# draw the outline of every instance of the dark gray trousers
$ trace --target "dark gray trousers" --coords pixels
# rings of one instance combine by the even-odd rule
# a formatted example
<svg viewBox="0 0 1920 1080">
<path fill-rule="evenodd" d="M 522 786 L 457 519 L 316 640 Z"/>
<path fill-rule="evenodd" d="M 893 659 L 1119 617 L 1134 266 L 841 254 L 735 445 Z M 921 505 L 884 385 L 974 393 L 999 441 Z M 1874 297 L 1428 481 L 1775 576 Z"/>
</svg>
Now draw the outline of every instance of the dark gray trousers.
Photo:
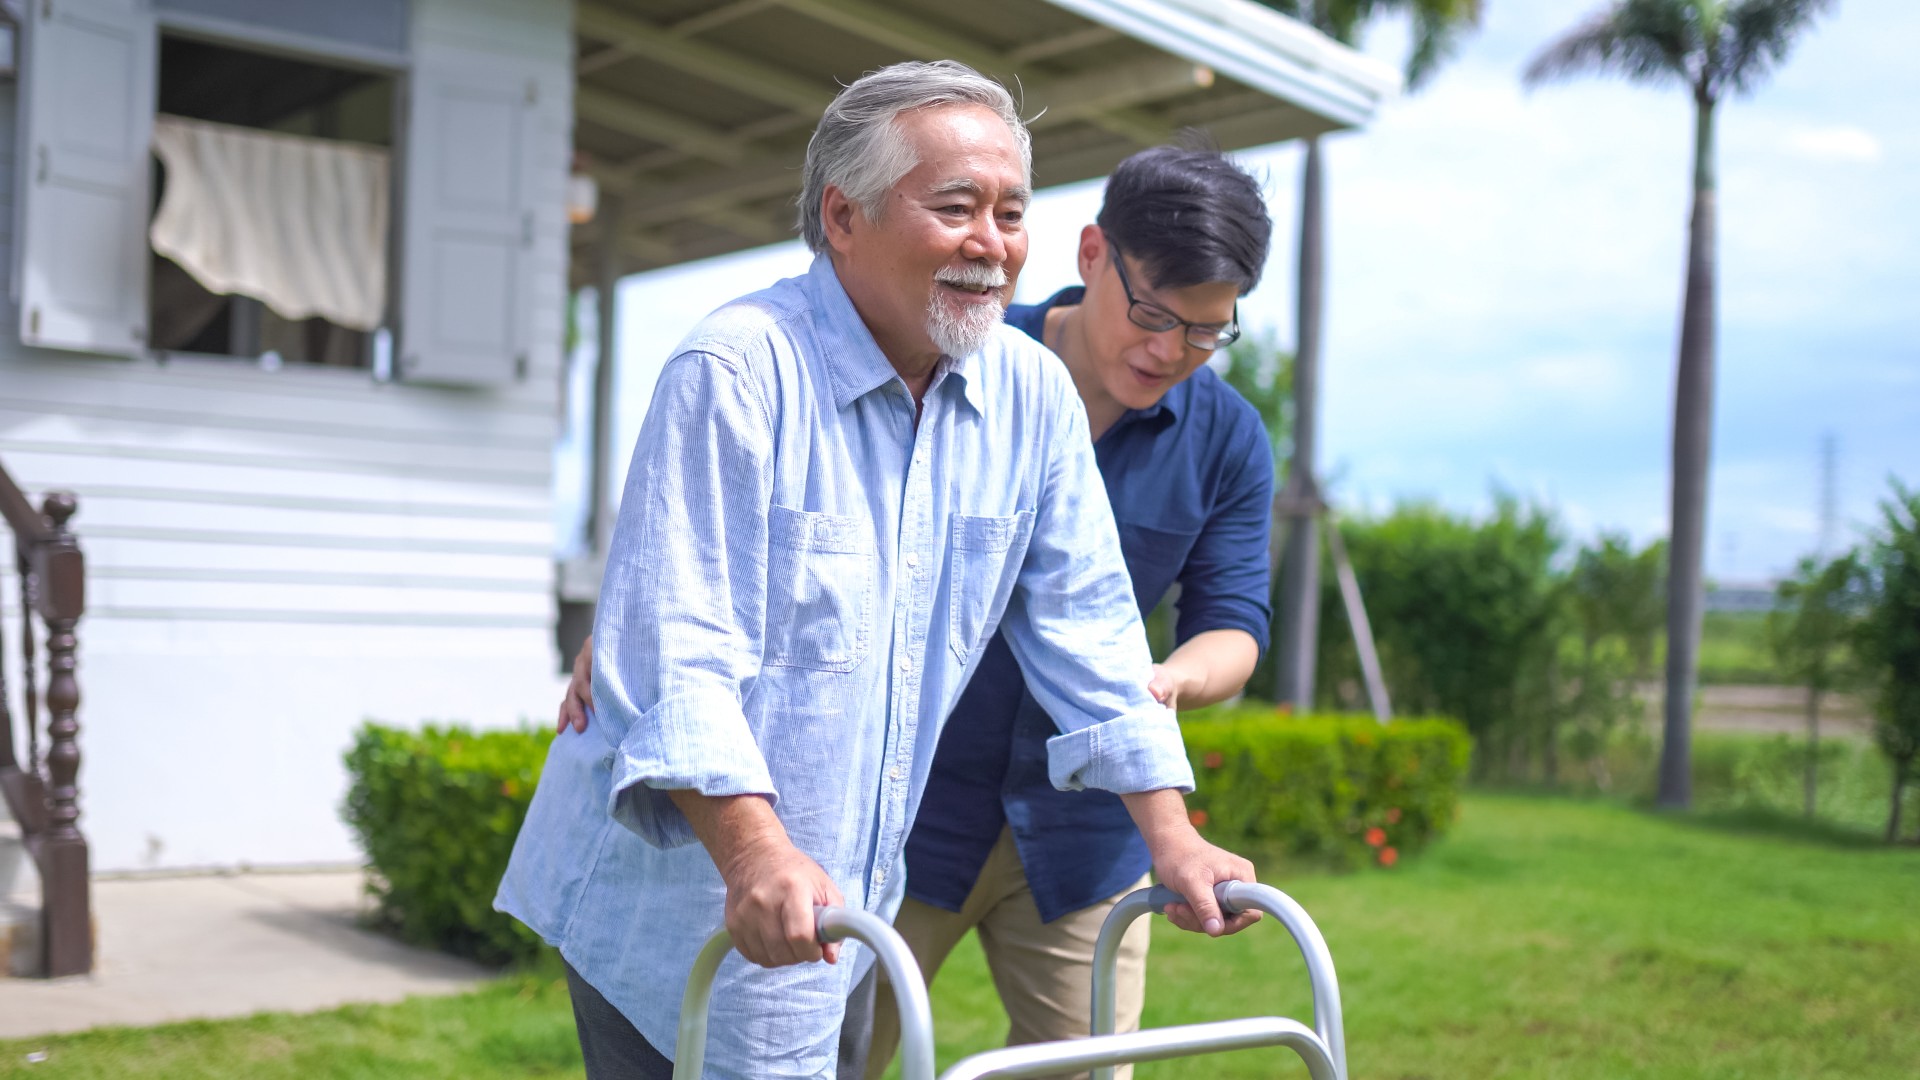
<svg viewBox="0 0 1920 1080">
<path fill-rule="evenodd" d="M 568 963 L 566 973 L 578 1036 L 583 1053 L 587 1080 L 672 1080 L 673 1066 L 631 1023 Z"/>
<path fill-rule="evenodd" d="M 588 1080 L 672 1080 L 673 1066 L 636 1028 L 568 963 L 565 967 L 579 1040 L 582 1048 Z M 878 966 L 876 962 L 852 990 L 840 1038 L 837 1080 L 863 1080 L 871 1039 Z"/>
<path fill-rule="evenodd" d="M 871 1047 L 877 988 L 877 977 L 880 966 L 877 959 L 850 992 L 840 1037 L 836 1080 L 863 1080 Z"/>
</svg>

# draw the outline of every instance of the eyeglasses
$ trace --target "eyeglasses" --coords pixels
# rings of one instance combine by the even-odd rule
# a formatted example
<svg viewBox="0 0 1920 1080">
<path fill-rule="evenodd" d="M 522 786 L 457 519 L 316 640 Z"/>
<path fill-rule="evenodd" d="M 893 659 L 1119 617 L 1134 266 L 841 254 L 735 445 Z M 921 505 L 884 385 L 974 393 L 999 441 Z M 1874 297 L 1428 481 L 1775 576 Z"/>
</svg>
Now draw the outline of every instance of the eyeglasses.
<svg viewBox="0 0 1920 1080">
<path fill-rule="evenodd" d="M 1137 299 L 1132 291 L 1120 250 L 1117 246 L 1113 248 L 1113 262 L 1129 304 L 1128 318 L 1136 326 L 1154 332 L 1163 332 L 1184 326 L 1186 343 L 1197 350 L 1212 351 L 1230 344 L 1240 336 L 1241 331 L 1237 318 L 1237 301 L 1232 316 L 1224 326 L 1207 325 L 1184 320 L 1155 304 Z"/>
</svg>

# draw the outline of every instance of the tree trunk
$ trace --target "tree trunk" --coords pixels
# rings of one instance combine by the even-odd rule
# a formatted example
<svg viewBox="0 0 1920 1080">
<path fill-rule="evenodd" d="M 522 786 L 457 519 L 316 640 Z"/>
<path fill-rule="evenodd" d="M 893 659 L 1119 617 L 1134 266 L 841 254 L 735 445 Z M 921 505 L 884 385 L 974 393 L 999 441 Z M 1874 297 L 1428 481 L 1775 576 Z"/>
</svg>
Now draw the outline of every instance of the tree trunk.
<svg viewBox="0 0 1920 1080">
<path fill-rule="evenodd" d="M 1560 721 L 1557 714 L 1548 718 L 1543 747 L 1543 773 L 1544 785 L 1547 790 L 1557 790 L 1560 769 L 1559 758 L 1559 731 Z"/>
<path fill-rule="evenodd" d="M 1318 491 L 1316 474 L 1317 405 L 1324 295 L 1324 240 L 1323 165 L 1318 138 L 1307 138 L 1302 176 L 1297 295 L 1297 337 L 1293 387 L 1295 409 L 1292 446 L 1285 491 L 1292 501 L 1280 566 L 1275 697 L 1303 711 L 1313 706 L 1319 605 L 1319 556 L 1316 524 Z"/>
<path fill-rule="evenodd" d="M 1691 799 L 1691 721 L 1704 602 L 1703 564 L 1712 418 L 1715 344 L 1715 205 L 1713 100 L 1703 91 L 1696 91 L 1696 140 L 1693 203 L 1689 242 L 1687 273 L 1677 365 L 1672 449 L 1670 574 L 1668 592 L 1668 642 L 1663 743 L 1657 802 L 1662 809 L 1687 809 Z"/>
<path fill-rule="evenodd" d="M 1816 816 L 1817 796 L 1817 778 L 1819 743 L 1819 709 L 1821 694 L 1816 683 L 1808 686 L 1807 709 L 1807 752 L 1804 781 L 1805 816 L 1810 820 Z"/>
<path fill-rule="evenodd" d="M 1897 843 L 1900 833 L 1904 789 L 1907 782 L 1911 759 L 1895 759 L 1890 810 L 1885 842 L 1891 845 Z"/>
</svg>

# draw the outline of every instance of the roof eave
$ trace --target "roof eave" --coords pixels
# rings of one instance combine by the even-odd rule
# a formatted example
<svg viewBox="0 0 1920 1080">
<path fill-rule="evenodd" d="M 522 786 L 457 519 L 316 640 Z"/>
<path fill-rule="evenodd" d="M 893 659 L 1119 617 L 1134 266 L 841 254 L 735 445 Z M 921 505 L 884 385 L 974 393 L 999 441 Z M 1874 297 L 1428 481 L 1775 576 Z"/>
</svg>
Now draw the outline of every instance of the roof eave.
<svg viewBox="0 0 1920 1080">
<path fill-rule="evenodd" d="M 1382 103 L 1400 90 L 1401 77 L 1394 68 L 1341 44 L 1303 24 L 1250 0 L 1047 0 L 1054 5 L 1153 45 L 1322 117 L 1337 127 L 1358 127 L 1370 121 Z"/>
</svg>

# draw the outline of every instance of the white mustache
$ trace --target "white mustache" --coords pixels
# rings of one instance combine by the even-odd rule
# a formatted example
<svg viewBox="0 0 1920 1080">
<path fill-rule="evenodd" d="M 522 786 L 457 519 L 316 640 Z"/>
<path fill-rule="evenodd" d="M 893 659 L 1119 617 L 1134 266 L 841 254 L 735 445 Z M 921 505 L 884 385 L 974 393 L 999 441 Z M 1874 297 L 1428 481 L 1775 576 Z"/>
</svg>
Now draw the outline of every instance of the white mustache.
<svg viewBox="0 0 1920 1080">
<path fill-rule="evenodd" d="M 958 268 L 945 268 L 935 273 L 935 281 L 943 284 L 974 288 L 1000 288 L 1006 286 L 1007 278 L 1003 265 L 970 262 Z"/>
</svg>

